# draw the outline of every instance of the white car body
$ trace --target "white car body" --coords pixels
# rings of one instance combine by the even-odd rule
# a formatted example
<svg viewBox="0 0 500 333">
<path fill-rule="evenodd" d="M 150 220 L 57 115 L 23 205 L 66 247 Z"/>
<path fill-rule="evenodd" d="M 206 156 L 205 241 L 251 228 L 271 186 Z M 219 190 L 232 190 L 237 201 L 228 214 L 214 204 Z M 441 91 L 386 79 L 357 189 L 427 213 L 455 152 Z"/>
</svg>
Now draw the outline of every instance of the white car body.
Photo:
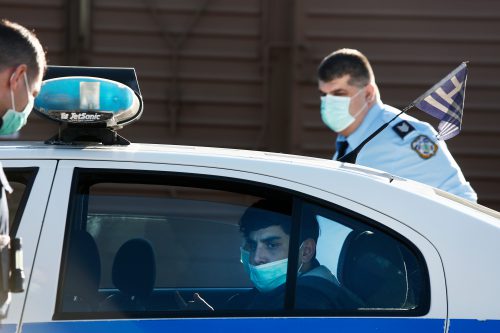
<svg viewBox="0 0 500 333">
<path fill-rule="evenodd" d="M 180 330 L 187 332 L 204 330 L 250 332 L 275 329 L 285 332 L 326 329 L 337 332 L 415 332 L 421 330 L 432 332 L 500 332 L 500 266 L 497 261 L 500 250 L 500 213 L 421 184 L 389 175 L 383 172 L 354 165 L 307 157 L 263 152 L 197 147 L 139 144 L 124 146 L 60 146 L 31 142 L 15 142 L 0 144 L 0 160 L 7 171 L 17 168 L 38 168 L 16 235 L 22 237 L 26 280 L 24 292 L 14 294 L 8 315 L 1 323 L 0 332 L 22 332 L 119 331 L 128 332 Z M 172 316 L 161 317 L 74 319 L 66 320 L 54 319 L 60 281 L 69 202 L 75 169 L 90 169 L 131 170 L 180 173 L 237 179 L 284 189 L 339 206 L 376 221 L 385 228 L 409 240 L 421 253 L 427 266 L 430 290 L 430 306 L 424 314 L 411 317 L 363 314 L 335 315 L 262 316 L 242 315 L 229 317 L 214 315 L 206 317 Z"/>
</svg>

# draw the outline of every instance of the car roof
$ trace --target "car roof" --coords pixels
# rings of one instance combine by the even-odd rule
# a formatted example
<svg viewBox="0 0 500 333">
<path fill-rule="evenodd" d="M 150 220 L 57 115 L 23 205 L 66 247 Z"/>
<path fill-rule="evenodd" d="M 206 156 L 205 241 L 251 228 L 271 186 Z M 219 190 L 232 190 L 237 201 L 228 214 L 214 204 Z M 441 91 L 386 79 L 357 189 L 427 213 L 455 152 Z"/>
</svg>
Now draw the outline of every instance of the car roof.
<svg viewBox="0 0 500 333">
<path fill-rule="evenodd" d="M 53 145 L 40 142 L 21 142 L 7 141 L 0 144 L 0 158 L 5 159 L 25 159 L 90 160 L 109 160 L 127 162 L 158 163 L 172 163 L 168 156 L 180 158 L 195 158 L 204 165 L 211 166 L 222 166 L 217 163 L 222 159 L 228 162 L 232 160 L 261 161 L 274 164 L 303 165 L 319 168 L 329 168 L 338 169 L 343 165 L 339 162 L 315 157 L 269 152 L 240 149 L 160 144 L 133 143 L 129 145 L 80 145 L 76 144 L 60 145 Z M 384 172 L 352 164 L 347 170 L 363 173 L 370 177 L 380 177 L 388 181 L 397 177 Z"/>
<path fill-rule="evenodd" d="M 362 166 L 325 159 L 299 155 L 239 149 L 157 144 L 134 143 L 122 146 L 118 145 L 87 144 L 83 145 L 75 144 L 56 145 L 37 142 L 4 141 L 0 146 L 0 160 L 16 159 L 29 160 L 76 160 L 179 164 L 245 171 L 273 176 L 280 175 L 292 169 L 302 169 L 295 173 L 294 177 L 305 173 L 305 168 L 311 168 L 345 176 L 363 177 L 364 181 L 396 185 L 401 190 L 419 195 L 427 196 L 436 202 L 452 202 L 500 220 L 500 213 L 483 206 L 420 183 L 409 180 L 378 170 Z M 270 171 L 271 165 L 274 171 Z"/>
</svg>

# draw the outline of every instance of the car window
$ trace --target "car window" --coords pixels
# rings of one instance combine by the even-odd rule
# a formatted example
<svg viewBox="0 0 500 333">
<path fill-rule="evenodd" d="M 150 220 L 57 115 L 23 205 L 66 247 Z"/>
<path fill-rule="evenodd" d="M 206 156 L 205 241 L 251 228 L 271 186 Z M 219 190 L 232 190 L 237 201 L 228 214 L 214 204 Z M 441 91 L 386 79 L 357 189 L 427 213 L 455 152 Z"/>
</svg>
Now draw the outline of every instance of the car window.
<svg viewBox="0 0 500 333">
<path fill-rule="evenodd" d="M 402 313 L 406 316 L 424 314 L 428 309 L 430 292 L 426 265 L 421 254 L 408 241 L 397 235 L 376 227 L 376 223 L 359 216 L 343 214 L 337 210 L 310 203 L 304 203 L 301 216 L 301 247 L 307 245 L 305 239 L 314 238 L 314 233 L 310 233 L 311 225 L 318 227 L 316 253 L 312 268 L 306 273 L 299 276 L 296 289 L 296 306 L 303 309 L 330 310 L 369 313 L 384 312 Z M 311 299 L 312 295 L 317 296 L 316 300 Z M 307 296 L 307 300 L 302 299 Z"/>
<path fill-rule="evenodd" d="M 428 273 L 422 255 L 409 241 L 362 216 L 295 198 L 287 190 L 233 179 L 155 172 L 119 171 L 77 169 L 69 206 L 64 249 L 56 308 L 54 319 L 114 318 L 127 317 L 152 318 L 160 316 L 217 316 L 308 315 L 422 315 L 428 311 L 430 299 Z M 286 272 L 299 272 L 290 276 Z"/>
<path fill-rule="evenodd" d="M 38 168 L 5 168 L 4 170 L 10 185 L 13 189 L 13 193 L 7 194 L 7 198 L 9 210 L 9 219 L 10 233 L 11 237 L 15 236 L 21 218 L 34 180 L 37 172 Z"/>
<path fill-rule="evenodd" d="M 170 312 L 175 313 L 183 312 L 196 313 L 239 310 L 247 310 L 246 295 L 253 292 L 253 286 L 242 262 L 242 247 L 251 250 L 240 232 L 239 223 L 243 215 L 257 203 L 267 200 L 291 203 L 291 196 L 268 188 L 203 177 L 175 175 L 156 173 L 149 174 L 88 171 L 80 170 L 77 174 L 74 193 L 70 200 L 61 277 L 55 317 L 68 318 L 85 318 L 94 314 L 104 318 L 127 316 L 152 317 Z M 279 214 L 265 207 L 258 209 L 260 218 L 273 219 Z M 274 310 L 283 309 L 284 293 L 281 298 L 275 298 Z M 252 310 L 263 310 L 265 303 L 254 303 Z"/>
</svg>

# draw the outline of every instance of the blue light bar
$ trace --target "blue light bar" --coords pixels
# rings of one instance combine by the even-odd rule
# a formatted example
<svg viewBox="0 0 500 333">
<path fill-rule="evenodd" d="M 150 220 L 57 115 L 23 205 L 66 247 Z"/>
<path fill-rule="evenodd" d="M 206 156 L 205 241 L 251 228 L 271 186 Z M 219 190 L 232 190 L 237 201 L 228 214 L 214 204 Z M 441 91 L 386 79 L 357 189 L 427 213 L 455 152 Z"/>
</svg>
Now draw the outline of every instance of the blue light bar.
<svg viewBox="0 0 500 333">
<path fill-rule="evenodd" d="M 135 117 L 142 111 L 142 103 L 134 91 L 122 83 L 102 78 L 85 76 L 66 76 L 43 81 L 40 93 L 35 100 L 35 110 L 53 120 L 64 123 L 76 124 L 105 124 L 109 128 L 120 128 L 122 124 Z"/>
</svg>

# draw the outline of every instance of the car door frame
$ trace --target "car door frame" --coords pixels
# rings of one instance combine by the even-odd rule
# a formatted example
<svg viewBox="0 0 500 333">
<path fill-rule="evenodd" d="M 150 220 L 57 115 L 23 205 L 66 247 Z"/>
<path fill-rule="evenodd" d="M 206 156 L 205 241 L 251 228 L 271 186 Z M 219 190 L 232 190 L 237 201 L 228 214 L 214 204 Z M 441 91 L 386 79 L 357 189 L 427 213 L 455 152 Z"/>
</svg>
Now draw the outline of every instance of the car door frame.
<svg viewBox="0 0 500 333">
<path fill-rule="evenodd" d="M 427 239 L 409 226 L 374 209 L 329 192 L 298 183 L 290 179 L 279 178 L 250 172 L 202 166 L 128 162 L 67 160 L 59 163 L 56 173 L 41 236 L 38 252 L 40 260 L 36 261 L 31 283 L 45 286 L 41 289 L 31 289 L 27 299 L 23 319 L 23 331 L 30 332 L 37 325 L 43 325 L 49 328 L 57 328 L 66 325 L 69 332 L 78 323 L 91 329 L 104 329 L 114 322 L 118 325 L 126 325 L 130 322 L 137 332 L 152 326 L 159 330 L 180 329 L 198 331 L 214 325 L 220 330 L 252 327 L 252 331 L 260 328 L 268 331 L 274 325 L 289 332 L 301 332 L 302 323 L 296 323 L 300 320 L 311 329 L 322 328 L 334 325 L 342 331 L 342 327 L 349 331 L 364 330 L 375 327 L 390 332 L 399 332 L 403 323 L 411 332 L 424 329 L 435 332 L 443 332 L 447 315 L 446 287 L 443 266 L 437 250 Z M 291 317 L 281 321 L 276 318 L 251 317 L 233 318 L 203 318 L 203 323 L 195 318 L 173 318 L 107 320 L 62 322 L 53 320 L 66 223 L 68 202 L 75 168 L 139 170 L 147 171 L 180 173 L 193 175 L 221 177 L 226 179 L 233 178 L 282 189 L 296 194 L 300 193 L 305 198 L 314 198 L 337 205 L 358 213 L 378 222 L 409 240 L 420 250 L 428 265 L 431 293 L 431 302 L 429 312 L 423 316 L 407 318 L 403 317 Z"/>
<path fill-rule="evenodd" d="M 29 293 L 30 281 L 36 256 L 38 242 L 44 218 L 57 164 L 57 160 L 11 160 L 5 159 L 1 161 L 4 169 L 36 169 L 33 181 L 30 187 L 27 199 L 18 223 L 15 237 L 19 237 L 22 239 L 23 251 L 24 274 L 25 276 L 24 291 L 20 293 L 12 293 L 12 299 L 7 317 L 2 320 L 2 325 L 0 325 L 0 332 L 8 331 L 13 332 L 19 330 L 18 324 L 22 321 L 22 315 L 26 297 Z"/>
</svg>

